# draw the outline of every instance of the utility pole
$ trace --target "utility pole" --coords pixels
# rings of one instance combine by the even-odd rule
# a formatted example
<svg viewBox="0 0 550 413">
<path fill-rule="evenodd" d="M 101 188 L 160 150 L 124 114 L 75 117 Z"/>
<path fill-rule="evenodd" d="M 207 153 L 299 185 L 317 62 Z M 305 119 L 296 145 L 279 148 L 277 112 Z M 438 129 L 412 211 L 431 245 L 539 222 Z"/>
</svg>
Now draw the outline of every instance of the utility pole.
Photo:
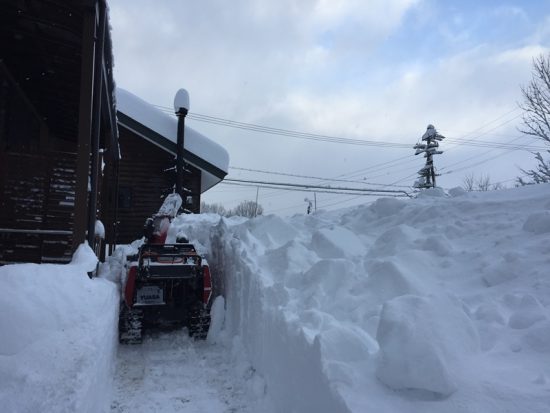
<svg viewBox="0 0 550 413">
<path fill-rule="evenodd" d="M 314 211 L 317 211 L 317 205 L 316 192 L 314 192 Z"/>
<path fill-rule="evenodd" d="M 254 217 L 256 217 L 257 216 L 258 206 L 259 187 L 258 185 L 257 187 L 257 191 L 255 205 Z"/>
<path fill-rule="evenodd" d="M 442 154 L 443 151 L 438 150 L 439 142 L 445 138 L 437 132 L 434 126 L 430 124 L 421 139 L 423 141 L 416 144 L 413 148 L 416 150 L 415 155 L 423 153 L 426 160 L 425 166 L 418 171 L 419 176 L 414 185 L 415 188 L 422 189 L 432 188 L 436 187 L 436 176 L 440 175 L 435 173 L 435 169 L 433 163 L 433 155 Z"/>
</svg>

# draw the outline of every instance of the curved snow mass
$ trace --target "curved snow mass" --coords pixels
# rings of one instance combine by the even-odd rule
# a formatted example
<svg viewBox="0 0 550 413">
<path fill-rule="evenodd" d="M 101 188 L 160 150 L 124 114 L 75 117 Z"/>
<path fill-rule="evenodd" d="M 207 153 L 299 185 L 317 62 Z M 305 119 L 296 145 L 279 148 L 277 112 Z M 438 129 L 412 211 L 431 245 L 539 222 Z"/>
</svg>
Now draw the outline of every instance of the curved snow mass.
<svg viewBox="0 0 550 413">
<path fill-rule="evenodd" d="M 409 201 L 379 200 L 373 204 L 335 212 L 281 219 L 270 215 L 247 221 L 222 218 L 215 215 L 179 216 L 171 227 L 172 237 L 182 230 L 206 252 L 212 269 L 225 278 L 226 313 L 224 326 L 216 335 L 231 347 L 245 350 L 252 366 L 265 384 L 264 391 L 277 412 L 458 412 L 475 411 L 491 412 L 514 411 L 547 412 L 550 401 L 550 277 L 550 232 L 546 230 L 550 200 L 550 184 L 482 194 L 467 193 L 457 197 L 425 196 Z"/>
<path fill-rule="evenodd" d="M 175 143 L 177 142 L 177 119 L 155 107 L 128 91 L 121 88 L 116 88 L 117 104 L 117 111 L 121 112 L 150 129 Z M 227 173 L 229 166 L 229 155 L 225 148 L 186 125 L 185 128 L 185 140 L 184 145 L 186 149 L 218 168 Z M 222 180 L 196 165 L 202 171 L 201 188 L 201 192 L 203 192 Z"/>
<path fill-rule="evenodd" d="M 117 339 L 117 321 L 119 297 L 115 284 L 102 279 L 89 279 L 87 272 L 95 269 L 97 259 L 89 247 L 81 245 L 73 257 L 72 263 L 66 265 L 34 264 L 7 265 L 0 268 L 0 383 L 0 409 L 4 412 L 85 412 L 94 413 L 107 411 L 109 407 L 111 386 Z"/>
</svg>

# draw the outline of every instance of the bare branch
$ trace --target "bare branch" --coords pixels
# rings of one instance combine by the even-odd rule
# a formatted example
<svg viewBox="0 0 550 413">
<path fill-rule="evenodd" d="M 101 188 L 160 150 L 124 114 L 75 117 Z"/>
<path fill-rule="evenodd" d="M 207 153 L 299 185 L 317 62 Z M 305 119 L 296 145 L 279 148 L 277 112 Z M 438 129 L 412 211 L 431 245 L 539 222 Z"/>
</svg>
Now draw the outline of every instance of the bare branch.
<svg viewBox="0 0 550 413">
<path fill-rule="evenodd" d="M 533 69 L 532 78 L 529 84 L 525 87 L 520 87 L 524 100 L 519 106 L 524 110 L 523 123 L 523 127 L 518 130 L 524 134 L 537 137 L 546 143 L 550 145 L 550 54 L 546 55 L 541 55 L 533 59 Z M 519 177 L 517 182 L 520 186 L 533 183 L 539 183 L 550 182 L 550 162 L 546 161 L 540 152 L 536 152 L 535 157 L 538 164 L 535 170 L 521 170 L 532 181 L 528 182 Z"/>
</svg>

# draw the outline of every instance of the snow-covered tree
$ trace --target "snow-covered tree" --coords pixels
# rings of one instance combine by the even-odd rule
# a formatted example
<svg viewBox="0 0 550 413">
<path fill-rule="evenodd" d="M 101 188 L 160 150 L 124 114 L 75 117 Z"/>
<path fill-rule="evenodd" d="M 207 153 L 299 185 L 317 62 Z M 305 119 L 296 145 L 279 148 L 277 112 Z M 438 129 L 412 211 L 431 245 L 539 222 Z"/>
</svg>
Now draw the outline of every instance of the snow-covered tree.
<svg viewBox="0 0 550 413">
<path fill-rule="evenodd" d="M 474 173 L 469 173 L 463 177 L 463 186 L 464 190 L 470 192 L 475 190 L 475 177 Z"/>
<path fill-rule="evenodd" d="M 438 149 L 439 145 L 439 141 L 443 140 L 445 137 L 439 134 L 433 125 L 430 124 L 421 139 L 414 147 L 416 155 L 423 153 L 426 160 L 425 166 L 418 171 L 419 176 L 414 185 L 414 187 L 419 189 L 432 188 L 436 186 L 436 176 L 438 176 L 435 171 L 432 155 L 440 154 L 444 153 Z"/>
<path fill-rule="evenodd" d="M 523 127 L 519 130 L 523 133 L 541 139 L 545 144 L 550 145 L 550 53 L 547 55 L 541 55 L 533 60 L 533 72 L 531 81 L 526 87 L 522 87 L 523 103 L 519 106 L 524 110 L 523 121 Z M 541 152 L 535 152 L 535 158 L 538 163 L 537 168 L 530 170 L 521 170 L 526 176 L 525 180 L 521 177 L 518 178 L 518 184 L 523 185 L 550 182 L 550 161 L 545 159 Z M 550 150 L 545 151 L 550 153 Z"/>
<path fill-rule="evenodd" d="M 506 187 L 500 182 L 491 183 L 490 174 L 481 174 L 478 179 L 474 173 L 469 173 L 463 177 L 463 189 L 467 191 L 481 191 L 500 190 Z"/>
<path fill-rule="evenodd" d="M 201 213 L 213 213 L 218 214 L 222 216 L 224 216 L 228 213 L 226 209 L 222 204 L 218 203 L 208 204 L 203 201 L 201 204 L 200 209 Z"/>
<path fill-rule="evenodd" d="M 234 216 L 234 215 L 252 218 L 263 214 L 263 207 L 259 204 L 253 201 L 243 201 L 232 210 L 228 212 L 227 216 Z"/>
</svg>

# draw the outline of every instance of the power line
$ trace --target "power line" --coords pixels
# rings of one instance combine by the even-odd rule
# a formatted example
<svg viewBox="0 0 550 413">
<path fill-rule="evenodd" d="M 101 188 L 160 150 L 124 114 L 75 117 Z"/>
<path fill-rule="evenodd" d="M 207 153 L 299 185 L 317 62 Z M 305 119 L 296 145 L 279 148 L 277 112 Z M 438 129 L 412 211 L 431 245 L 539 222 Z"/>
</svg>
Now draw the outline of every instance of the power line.
<svg viewBox="0 0 550 413">
<path fill-rule="evenodd" d="M 317 193 L 323 193 L 343 195 L 366 196 L 381 196 L 382 194 L 377 192 L 373 192 L 357 189 L 350 188 L 347 190 L 336 188 L 332 190 L 328 189 L 314 189 L 290 186 L 283 188 L 279 186 L 267 184 L 251 184 L 235 182 L 224 180 L 219 184 L 228 185 L 233 185 L 254 188 L 260 188 L 275 189 L 289 191 Z M 396 191 L 395 193 L 390 193 L 384 192 L 384 196 L 393 197 L 408 197 L 409 195 L 405 192 Z M 354 192 L 347 192 L 352 191 Z"/>
<path fill-rule="evenodd" d="M 337 178 L 348 176 L 346 177 L 355 177 L 373 169 L 377 169 L 378 171 L 391 168 L 395 165 L 394 164 L 405 159 L 410 158 L 408 162 L 404 162 L 402 163 L 408 163 L 413 160 L 416 161 L 415 156 L 410 154 L 405 156 L 401 157 L 388 161 L 372 165 L 368 167 L 342 174 L 337 176 Z M 368 177 L 372 179 L 374 177 Z"/>
<path fill-rule="evenodd" d="M 251 180 L 229 179 L 225 178 L 222 182 L 231 183 L 252 184 L 257 186 L 262 185 L 276 187 L 277 189 L 290 188 L 308 189 L 315 190 L 326 190 L 334 192 L 341 191 L 350 191 L 355 194 L 364 193 L 391 194 L 399 194 L 402 196 L 410 196 L 405 190 L 392 190 L 386 189 L 364 188 L 338 187 L 323 186 L 319 185 L 299 184 L 283 182 L 274 182 Z"/>
<path fill-rule="evenodd" d="M 462 164 L 466 162 L 468 162 L 474 159 L 482 157 L 494 151 L 496 149 L 491 149 L 493 150 L 484 151 L 483 153 L 474 155 L 465 159 L 452 163 L 441 168 L 440 171 L 442 171 L 450 168 L 451 167 Z M 508 152 L 504 152 L 494 157 L 491 157 L 486 160 L 481 162 L 486 162 L 487 160 L 491 160 L 504 155 Z M 526 136 L 521 136 L 515 138 L 508 142 L 514 142 L 520 139 L 526 138 L 524 137 Z M 480 163 L 476 163 L 468 167 L 476 166 Z M 450 171 L 446 173 L 449 174 L 456 171 Z M 463 167 L 458 170 L 464 170 L 465 167 Z"/>
<path fill-rule="evenodd" d="M 266 174 L 285 176 L 301 178 L 318 180 L 325 181 L 344 182 L 349 183 L 358 183 L 366 185 L 381 186 L 393 186 L 388 184 L 368 182 L 363 180 L 355 180 L 332 178 L 326 178 L 313 176 L 288 173 L 272 171 L 247 168 L 233 166 L 229 168 L 243 171 L 256 172 Z M 408 188 L 407 186 L 397 186 L 395 187 Z"/>
<path fill-rule="evenodd" d="M 492 120 L 475 129 L 470 131 L 463 134 L 463 138 L 464 138 L 469 135 L 471 135 L 494 123 L 499 120 L 520 109 L 517 105 L 516 107 Z M 483 132 L 483 134 L 488 134 L 487 130 L 486 132 Z M 510 120 L 516 119 L 518 117 L 515 117 Z M 498 127 L 502 126 L 503 124 L 499 124 Z M 509 123 L 507 122 L 509 121 L 505 122 L 504 123 Z M 490 130 L 494 130 L 494 127 L 493 129 Z M 445 130 L 442 131 L 445 132 Z"/>
<path fill-rule="evenodd" d="M 354 139 L 349 139 L 331 136 L 301 132 L 229 120 L 195 113 L 190 113 L 189 118 L 224 126 L 235 127 L 246 130 L 279 135 L 302 139 L 307 139 L 358 145 L 367 145 L 385 147 L 411 148 L 411 145 L 392 142 L 366 141 Z M 409 155 L 354 171 L 339 175 L 335 178 L 325 178 L 272 171 L 256 170 L 249 168 L 234 167 L 234 169 L 248 170 L 252 172 L 265 173 L 326 181 L 360 183 L 387 187 L 391 186 L 407 188 L 409 187 L 395 184 L 409 178 L 415 174 L 400 179 L 391 184 L 382 184 L 353 181 L 349 179 L 337 179 L 344 176 L 351 177 L 363 174 L 367 171 L 374 169 L 382 170 L 392 168 L 394 164 L 409 157 L 411 162 L 416 160 L 412 155 Z M 508 142 L 485 141 L 478 139 L 466 139 L 466 137 L 492 124 L 514 112 L 519 108 L 514 109 L 469 132 L 461 138 L 449 138 L 448 142 L 453 146 L 463 145 L 485 147 L 509 151 L 546 149 L 534 146 L 523 146 L 511 144 L 520 137 Z M 500 123 L 485 132 L 480 133 L 478 137 L 489 133 L 518 118 L 521 114 Z M 273 185 L 265 188 L 275 189 L 275 192 L 268 195 L 274 195 L 283 188 L 277 185 Z M 173 115 L 172 109 L 160 106 L 158 107 Z M 462 163 L 493 151 L 486 152 L 458 163 Z M 394 175 L 396 170 L 391 173 L 376 176 Z M 412 167 L 404 170 L 417 169 Z M 452 173 L 456 171 L 448 171 Z"/>
<path fill-rule="evenodd" d="M 195 113 L 189 113 L 187 117 L 194 120 L 198 121 L 245 130 L 276 135 L 308 140 L 355 145 L 365 146 L 388 147 L 405 149 L 410 147 L 409 144 L 368 140 L 345 138 L 334 136 L 297 131 L 271 127 L 249 123 L 242 122 Z M 167 113 L 173 114 L 171 109 L 156 105 L 152 105 L 161 109 Z"/>
<path fill-rule="evenodd" d="M 410 149 L 410 144 L 369 140 L 345 138 L 335 136 L 290 130 L 243 122 L 196 113 L 189 113 L 187 118 L 199 121 L 244 130 L 288 137 L 292 138 L 353 145 L 383 147 L 389 148 Z M 490 141 L 484 141 L 477 139 L 470 139 L 448 138 L 448 141 L 456 145 L 463 144 L 467 144 L 471 146 L 499 148 L 510 150 L 542 150 L 546 148 L 535 146 L 520 146 Z M 500 124 L 490 130 L 496 129 L 518 118 L 521 114 Z M 152 105 L 168 113 L 173 114 L 172 109 L 157 105 Z"/>
<path fill-rule="evenodd" d="M 342 200 L 335 202 L 333 202 L 326 204 L 321 203 L 319 207 L 320 208 L 325 208 L 337 205 L 342 205 L 340 204 L 345 203 L 353 201 L 359 198 L 358 196 L 354 196 L 356 197 L 351 197 L 346 200 Z M 369 205 L 376 201 L 371 201 L 363 204 L 361 205 Z"/>
</svg>

